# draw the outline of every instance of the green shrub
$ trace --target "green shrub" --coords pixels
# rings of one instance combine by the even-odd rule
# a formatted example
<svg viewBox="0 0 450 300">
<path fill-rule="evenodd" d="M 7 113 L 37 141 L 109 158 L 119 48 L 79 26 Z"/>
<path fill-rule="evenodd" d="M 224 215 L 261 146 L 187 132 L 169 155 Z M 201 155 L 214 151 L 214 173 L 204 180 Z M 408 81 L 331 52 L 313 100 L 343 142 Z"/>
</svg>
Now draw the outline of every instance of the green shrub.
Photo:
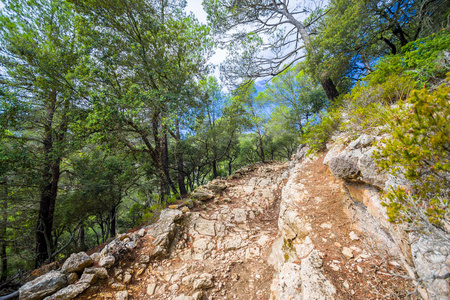
<svg viewBox="0 0 450 300">
<path fill-rule="evenodd" d="M 422 84 L 427 84 L 437 79 L 445 79 L 445 75 L 450 69 L 450 65 L 443 55 L 444 51 L 450 50 L 450 34 L 449 30 L 443 29 L 440 31 L 432 34 L 426 37 L 409 43 L 402 48 L 402 54 L 384 56 L 376 66 L 376 69 L 364 79 L 370 85 L 383 84 L 389 81 L 389 77 L 393 75 L 402 75 L 409 76 Z"/>
<path fill-rule="evenodd" d="M 378 167 L 396 176 L 402 175 L 413 184 L 412 188 L 400 187 L 391 190 L 386 194 L 385 204 L 390 221 L 399 223 L 406 222 L 413 223 L 426 216 L 428 222 L 436 226 L 441 226 L 448 217 L 448 195 L 450 184 L 450 124 L 449 120 L 450 112 L 450 86 L 443 84 L 431 93 L 426 89 L 413 91 L 407 101 L 399 101 L 397 107 L 392 109 L 392 117 L 387 121 L 392 137 L 384 140 L 378 145 L 379 152 L 373 154 Z"/>
<path fill-rule="evenodd" d="M 329 108 L 327 112 L 319 114 L 319 121 L 317 124 L 317 119 L 307 123 L 304 128 L 304 133 L 301 138 L 302 142 L 308 144 L 310 149 L 307 154 L 308 155 L 312 153 L 324 150 L 326 144 L 332 135 L 338 130 L 341 123 L 342 113 L 342 107 L 338 107 L 337 103 L 334 107 Z"/>
</svg>

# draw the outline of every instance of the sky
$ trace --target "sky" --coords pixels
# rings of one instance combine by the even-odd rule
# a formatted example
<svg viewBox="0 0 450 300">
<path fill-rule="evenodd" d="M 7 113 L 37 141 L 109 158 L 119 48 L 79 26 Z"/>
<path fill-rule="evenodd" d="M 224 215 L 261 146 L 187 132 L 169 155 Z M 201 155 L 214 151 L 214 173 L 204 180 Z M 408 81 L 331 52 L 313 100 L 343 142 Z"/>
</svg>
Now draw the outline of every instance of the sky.
<svg viewBox="0 0 450 300">
<path fill-rule="evenodd" d="M 207 15 L 202 6 L 202 0 L 187 0 L 187 7 L 185 8 L 186 12 L 192 12 L 201 23 L 206 24 L 207 22 Z M 226 57 L 226 51 L 221 49 L 216 49 L 215 54 L 211 57 L 210 62 L 216 65 L 218 65 L 224 61 Z M 218 77 L 218 73 L 214 75 L 216 75 L 216 77 Z"/>
</svg>

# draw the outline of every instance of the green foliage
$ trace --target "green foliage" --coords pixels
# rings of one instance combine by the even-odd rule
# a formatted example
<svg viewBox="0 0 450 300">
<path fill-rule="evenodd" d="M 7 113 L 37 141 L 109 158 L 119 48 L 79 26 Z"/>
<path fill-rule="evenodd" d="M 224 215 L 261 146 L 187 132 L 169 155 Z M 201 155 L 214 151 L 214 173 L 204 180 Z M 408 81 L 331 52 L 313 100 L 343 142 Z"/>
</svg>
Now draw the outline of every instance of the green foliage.
<svg viewBox="0 0 450 300">
<path fill-rule="evenodd" d="M 386 205 L 390 221 L 397 222 L 415 222 L 421 211 L 428 217 L 428 221 L 437 226 L 441 226 L 448 210 L 448 192 L 450 173 L 450 124 L 447 119 L 450 114 L 450 87 L 444 84 L 431 92 L 425 89 L 413 91 L 407 101 L 399 101 L 397 107 L 393 108 L 393 117 L 387 121 L 392 137 L 388 139 L 383 140 L 379 146 L 379 152 L 375 154 L 376 163 L 383 170 L 387 171 L 396 176 L 402 175 L 413 184 L 412 191 L 404 186 L 393 189 L 386 195 Z"/>
<path fill-rule="evenodd" d="M 278 106 L 282 105 L 288 108 L 288 112 L 284 114 L 288 121 L 303 134 L 303 124 L 308 122 L 328 104 L 327 98 L 324 91 L 321 86 L 308 75 L 305 71 L 301 69 L 301 64 L 289 68 L 275 77 L 267 83 L 265 89 L 258 94 L 257 98 L 264 101 Z"/>
<path fill-rule="evenodd" d="M 325 146 L 331 136 L 339 129 L 339 125 L 341 124 L 342 114 L 343 111 L 341 107 L 335 106 L 329 108 L 327 112 L 320 114 L 319 118 L 314 122 L 309 122 L 305 127 L 305 134 L 301 137 L 302 142 L 308 144 L 310 148 L 308 154 L 315 152 L 322 151 L 325 149 Z"/>
<path fill-rule="evenodd" d="M 450 29 L 443 29 L 426 37 L 409 43 L 402 48 L 402 54 L 384 56 L 376 66 L 376 70 L 365 77 L 364 81 L 368 82 L 371 85 L 387 83 L 392 76 L 407 76 L 421 85 L 435 82 L 436 80 L 445 78 L 445 74 L 450 70 L 450 62 L 445 58 L 444 53 L 450 49 Z"/>
</svg>

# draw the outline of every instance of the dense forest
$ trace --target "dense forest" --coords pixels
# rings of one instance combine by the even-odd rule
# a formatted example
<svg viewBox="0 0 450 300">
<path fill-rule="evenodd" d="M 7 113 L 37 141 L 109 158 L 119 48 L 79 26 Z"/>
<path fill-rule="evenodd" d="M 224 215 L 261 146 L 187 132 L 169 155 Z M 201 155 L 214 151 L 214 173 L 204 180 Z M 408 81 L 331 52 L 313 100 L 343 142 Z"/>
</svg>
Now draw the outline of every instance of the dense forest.
<svg viewBox="0 0 450 300">
<path fill-rule="evenodd" d="M 308 143 L 314 151 L 321 151 L 336 130 L 364 132 L 378 127 L 395 137 L 378 156 L 380 167 L 397 173 L 399 166 L 406 166 L 407 179 L 423 186 L 412 201 L 427 203 L 427 215 L 432 224 L 439 227 L 448 210 L 441 196 L 449 186 L 450 157 L 449 124 L 445 121 L 450 114 L 446 76 L 450 69 L 450 2 L 443 0 L 332 0 L 325 4 L 313 1 L 291 3 L 285 0 L 203 0 L 203 6 L 208 15 L 208 24 L 201 24 L 193 14 L 185 12 L 186 1 L 156 0 L 6 0 L 0 14 L 0 280 L 5 280 L 52 261 L 63 259 L 72 252 L 89 249 L 128 229 L 152 220 L 163 207 L 183 197 L 214 178 L 229 176 L 237 169 L 250 163 L 289 159 L 300 143 Z M 386 204 L 391 221 L 411 221 L 404 191 L 396 190 L 386 196 L 392 201 Z M 220 66 L 221 80 L 215 77 L 209 59 L 219 47 L 228 50 L 228 59 Z M 428 171 L 420 175 L 416 166 L 425 166 Z"/>
</svg>

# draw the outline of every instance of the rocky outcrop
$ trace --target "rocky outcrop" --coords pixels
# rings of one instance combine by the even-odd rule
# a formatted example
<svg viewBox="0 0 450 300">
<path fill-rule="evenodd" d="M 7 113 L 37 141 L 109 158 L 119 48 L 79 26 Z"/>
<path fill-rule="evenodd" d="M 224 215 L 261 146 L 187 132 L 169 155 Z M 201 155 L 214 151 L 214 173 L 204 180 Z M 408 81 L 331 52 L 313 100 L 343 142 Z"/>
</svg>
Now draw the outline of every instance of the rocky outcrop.
<svg viewBox="0 0 450 300">
<path fill-rule="evenodd" d="M 400 176 L 395 177 L 385 172 L 378 171 L 372 155 L 376 149 L 373 145 L 374 142 L 380 141 L 382 137 L 363 134 L 359 138 L 345 146 L 341 143 L 336 143 L 329 145 L 329 151 L 324 160 L 335 177 L 342 180 L 343 187 L 350 197 L 350 201 L 347 206 L 349 215 L 355 220 L 355 228 L 370 233 L 371 238 L 377 240 L 377 244 L 382 247 L 381 251 L 388 251 L 392 256 L 400 257 L 411 278 L 424 283 L 428 291 L 428 296 L 422 290 L 421 297 L 433 299 L 446 299 L 449 293 L 450 261 L 450 249 L 448 239 L 435 239 L 431 236 L 418 233 L 408 235 L 400 228 L 388 222 L 385 208 L 382 205 L 381 192 L 400 186 L 409 188 L 412 184 Z M 345 141 L 345 136 L 335 137 L 335 140 Z"/>
<path fill-rule="evenodd" d="M 67 285 L 67 278 L 65 274 L 59 271 L 52 271 L 35 279 L 29 282 L 22 286 L 19 290 L 20 300 L 40 300 L 54 293 Z"/>
<path fill-rule="evenodd" d="M 22 286 L 19 290 L 19 299 L 24 300 L 38 300 L 43 299 L 47 300 L 68 299 L 73 299 L 95 284 L 100 280 L 109 278 L 108 269 L 110 268 L 127 253 L 136 247 L 136 243 L 145 235 L 146 231 L 142 230 L 137 233 L 120 235 L 108 244 L 100 251 L 89 256 L 84 252 L 75 253 L 71 255 L 57 271 L 52 271 L 38 277 Z M 89 267 L 96 263 L 102 267 Z"/>
</svg>

